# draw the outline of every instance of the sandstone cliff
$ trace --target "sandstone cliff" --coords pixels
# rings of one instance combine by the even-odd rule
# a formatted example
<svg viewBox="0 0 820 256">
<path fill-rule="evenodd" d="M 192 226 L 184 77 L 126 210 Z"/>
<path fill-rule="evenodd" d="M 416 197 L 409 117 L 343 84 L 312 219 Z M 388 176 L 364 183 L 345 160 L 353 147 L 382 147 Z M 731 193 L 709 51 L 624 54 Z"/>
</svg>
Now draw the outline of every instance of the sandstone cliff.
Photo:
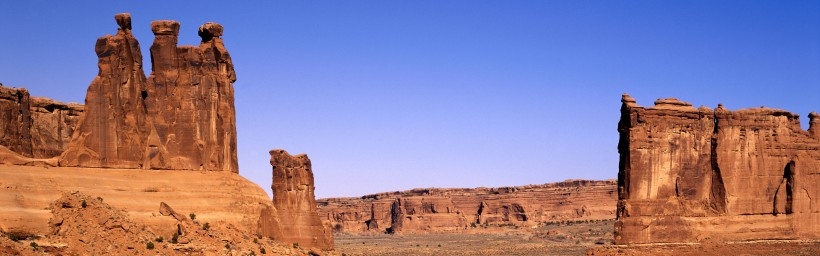
<svg viewBox="0 0 820 256">
<path fill-rule="evenodd" d="M 270 162 L 273 170 L 273 183 L 271 187 L 273 192 L 273 203 L 277 210 L 279 219 L 282 224 L 282 237 L 277 237 L 277 240 L 293 243 L 297 243 L 301 246 L 317 247 L 323 249 L 331 249 L 333 245 L 332 234 L 327 226 L 323 225 L 318 213 L 314 193 L 315 189 L 313 173 L 310 159 L 304 154 L 292 156 L 282 149 L 270 150 L 271 158 Z"/>
<path fill-rule="evenodd" d="M 83 115 L 67 149 L 62 154 L 59 161 L 60 166 L 148 169 L 221 170 L 237 172 L 235 112 L 233 101 L 233 83 L 235 79 L 232 63 L 221 39 L 223 27 L 214 23 L 207 23 L 201 27 L 199 33 L 203 40 L 199 47 L 188 46 L 176 47 L 180 24 L 175 21 L 155 21 L 150 25 L 156 37 L 151 49 L 153 73 L 146 79 L 142 66 L 142 58 L 138 42 L 131 32 L 131 19 L 129 14 L 119 14 L 114 17 L 119 27 L 116 35 L 99 37 L 95 48 L 98 58 L 99 72 L 89 87 L 86 98 L 86 111 Z"/>
<path fill-rule="evenodd" d="M 377 232 L 399 232 L 418 233 L 467 229 L 482 225 L 511 225 L 528 226 L 546 222 L 611 219 L 615 217 L 616 191 L 616 184 L 615 180 L 601 181 L 572 180 L 564 182 L 514 187 L 461 189 L 442 189 L 434 188 L 374 194 L 356 198 L 331 198 L 318 200 L 320 216 L 331 223 L 335 231 L 350 233 Z"/>
<path fill-rule="evenodd" d="M 0 147 L 4 147 L 22 157 L 43 159 L 57 156 L 65 149 L 76 126 L 83 109 L 82 105 L 73 103 L 67 104 L 45 98 L 31 97 L 28 91 L 24 88 L 17 89 L 0 86 L 0 113 Z M 7 153 L 8 157 L 15 155 Z"/>
<path fill-rule="evenodd" d="M 811 127 L 808 132 L 801 129 L 798 115 L 778 109 L 759 108 L 730 111 L 719 105 L 715 110 L 704 107 L 694 108 L 688 103 L 673 99 L 656 100 L 654 107 L 645 108 L 638 106 L 630 96 L 624 95 L 622 100 L 621 117 L 618 127 L 620 138 L 618 149 L 620 156 L 618 189 L 619 195 L 616 229 L 616 242 L 621 244 L 665 242 L 696 242 L 707 238 L 725 240 L 784 239 L 820 238 L 820 200 L 820 178 L 817 174 L 820 169 L 820 117 L 816 113 L 809 114 Z"/>
</svg>

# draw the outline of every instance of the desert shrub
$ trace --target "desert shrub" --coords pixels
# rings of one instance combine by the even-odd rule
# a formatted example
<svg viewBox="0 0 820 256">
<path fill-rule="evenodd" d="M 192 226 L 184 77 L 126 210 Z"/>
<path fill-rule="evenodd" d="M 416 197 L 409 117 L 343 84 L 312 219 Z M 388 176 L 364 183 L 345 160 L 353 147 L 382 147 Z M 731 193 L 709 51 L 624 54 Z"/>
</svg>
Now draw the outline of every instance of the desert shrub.
<svg viewBox="0 0 820 256">
<path fill-rule="evenodd" d="M 293 248 L 299 248 L 299 244 L 298 243 L 294 243 L 292 244 Z"/>
<path fill-rule="evenodd" d="M 164 241 L 164 239 L 161 235 L 160 237 L 158 237 L 154 240 L 159 243 L 160 243 Z"/>
<path fill-rule="evenodd" d="M 258 245 L 258 240 L 259 239 L 255 238 L 253 239 L 253 243 L 257 243 Z"/>
<path fill-rule="evenodd" d="M 261 255 L 262 254 L 266 254 L 266 251 L 264 247 L 261 247 L 260 250 Z"/>
<path fill-rule="evenodd" d="M 230 249 L 231 247 L 229 243 L 227 243 L 223 246 L 227 249 Z"/>
<path fill-rule="evenodd" d="M 194 213 L 190 213 L 189 216 L 191 220 L 195 220 L 196 218 L 196 214 Z"/>
<path fill-rule="evenodd" d="M 84 200 L 81 201 L 81 206 L 82 208 L 86 208 L 87 206 L 87 202 Z"/>
<path fill-rule="evenodd" d="M 210 229 L 210 225 L 207 221 L 206 223 L 204 223 L 202 227 L 204 231 L 205 229 L 206 231 Z"/>
<path fill-rule="evenodd" d="M 101 204 L 103 202 L 103 198 L 101 197 L 97 197 L 97 199 Z"/>
<path fill-rule="evenodd" d="M 36 236 L 33 234 L 31 234 L 23 232 L 12 231 L 12 232 L 5 233 L 7 237 L 11 240 L 16 242 L 22 240 L 26 240 L 30 238 L 34 238 Z"/>
<path fill-rule="evenodd" d="M 252 250 L 251 249 L 248 255 L 251 256 L 256 256 L 256 253 Z"/>
<path fill-rule="evenodd" d="M 35 250 L 37 249 L 39 245 L 35 242 L 32 241 L 29 245 Z"/>
<path fill-rule="evenodd" d="M 174 233 L 170 242 L 174 244 L 178 243 L 178 234 L 176 233 Z"/>
<path fill-rule="evenodd" d="M 154 245 L 152 241 L 151 243 L 150 241 L 146 244 L 146 248 L 149 250 L 150 250 L 154 249 Z"/>
</svg>

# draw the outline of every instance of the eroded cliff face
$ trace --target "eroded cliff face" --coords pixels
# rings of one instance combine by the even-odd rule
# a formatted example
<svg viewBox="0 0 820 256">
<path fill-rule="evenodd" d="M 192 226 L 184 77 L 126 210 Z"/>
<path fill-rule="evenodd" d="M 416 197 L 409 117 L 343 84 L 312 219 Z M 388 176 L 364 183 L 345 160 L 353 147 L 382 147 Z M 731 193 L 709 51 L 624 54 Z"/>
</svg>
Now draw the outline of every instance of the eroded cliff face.
<svg viewBox="0 0 820 256">
<path fill-rule="evenodd" d="M 603 181 L 575 180 L 549 184 L 499 188 L 447 189 L 432 188 L 368 195 L 358 198 L 331 198 L 318 200 L 320 214 L 323 219 L 330 222 L 335 231 L 349 233 L 385 232 L 390 233 L 418 233 L 461 230 L 483 225 L 508 225 L 529 226 L 547 222 L 613 219 L 615 215 L 615 205 L 617 201 L 616 184 L 615 180 Z"/>
<path fill-rule="evenodd" d="M 809 115 L 811 128 L 807 131 L 801 130 L 798 115 L 783 110 L 759 108 L 730 111 L 720 105 L 715 110 L 704 107 L 694 108 L 688 103 L 673 99 L 657 100 L 654 107 L 642 108 L 628 94 L 622 97 L 621 119 L 618 128 L 620 135 L 618 150 L 620 154 L 618 190 L 619 196 L 616 229 L 616 243 L 695 242 L 705 239 L 732 240 L 820 238 L 817 234 L 820 229 L 820 209 L 818 205 L 820 158 L 820 117 L 815 112 Z"/>
<path fill-rule="evenodd" d="M 333 245 L 332 233 L 319 217 L 314 194 L 314 179 L 310 159 L 304 154 L 292 156 L 284 150 L 276 149 L 270 151 L 271 158 L 270 162 L 273 169 L 273 183 L 271 187 L 273 192 L 273 203 L 278 212 L 279 220 L 283 224 L 281 228 L 283 236 L 275 239 L 288 243 L 297 243 L 301 246 L 314 247 L 325 249 L 331 249 Z"/>
<path fill-rule="evenodd" d="M 119 14 L 115 16 L 119 28 L 116 35 L 109 35 L 99 38 L 95 49 L 98 57 L 99 72 L 89 87 L 86 98 L 86 109 L 66 151 L 61 155 L 59 165 L 65 166 L 146 169 L 220 170 L 237 172 L 235 113 L 232 84 L 235 80 L 233 65 L 220 37 L 223 29 L 221 25 L 214 23 L 207 23 L 198 30 L 202 40 L 200 47 L 188 46 L 176 47 L 180 25 L 177 21 L 152 21 L 151 28 L 156 37 L 151 49 L 153 73 L 147 79 L 144 74 L 139 44 L 131 32 L 131 19 L 129 14 Z"/>
<path fill-rule="evenodd" d="M 6 152 L 6 157 L 29 158 L 43 159 L 57 156 L 65 149 L 78 122 L 80 114 L 84 111 L 82 105 L 73 103 L 67 104 L 45 98 L 31 97 L 28 91 L 24 88 L 17 89 L 0 86 L 0 113 L 0 147 L 6 147 L 10 152 Z"/>
</svg>

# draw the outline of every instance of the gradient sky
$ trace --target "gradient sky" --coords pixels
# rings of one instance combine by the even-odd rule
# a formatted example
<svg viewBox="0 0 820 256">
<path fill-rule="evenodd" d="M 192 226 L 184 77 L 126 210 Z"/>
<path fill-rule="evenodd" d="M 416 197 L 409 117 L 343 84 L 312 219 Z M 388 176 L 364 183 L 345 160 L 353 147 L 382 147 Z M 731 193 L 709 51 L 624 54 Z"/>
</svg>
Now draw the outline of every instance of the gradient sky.
<svg viewBox="0 0 820 256">
<path fill-rule="evenodd" d="M 131 12 L 134 33 L 142 46 L 146 72 L 150 72 L 151 20 L 170 19 L 181 21 L 180 44 L 198 44 L 197 27 L 210 20 L 225 25 L 224 41 L 234 61 L 238 79 L 235 86 L 240 174 L 270 191 L 271 177 L 268 150 L 276 148 L 309 155 L 313 163 L 317 197 L 353 196 L 421 187 L 488 187 L 547 183 L 569 179 L 608 179 L 617 177 L 617 126 L 621 93 L 630 93 L 642 106 L 650 106 L 656 98 L 676 97 L 698 106 L 716 107 L 719 102 L 731 109 L 765 106 L 785 109 L 800 115 L 805 129 L 809 111 L 820 111 L 820 1 L 544 1 L 133 1 L 8 1 L 0 5 L 0 81 L 7 86 L 27 87 L 33 96 L 45 96 L 66 102 L 84 102 L 85 90 L 97 72 L 94 44 L 99 36 L 116 33 L 115 13 Z"/>
</svg>

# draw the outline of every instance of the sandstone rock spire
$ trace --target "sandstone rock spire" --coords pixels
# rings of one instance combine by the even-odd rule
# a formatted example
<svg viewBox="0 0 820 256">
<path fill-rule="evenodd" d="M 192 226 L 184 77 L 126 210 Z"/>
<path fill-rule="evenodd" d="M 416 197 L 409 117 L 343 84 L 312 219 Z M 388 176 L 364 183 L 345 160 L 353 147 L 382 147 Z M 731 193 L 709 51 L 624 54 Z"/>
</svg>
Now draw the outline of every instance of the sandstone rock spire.
<svg viewBox="0 0 820 256">
<path fill-rule="evenodd" d="M 180 23 L 169 20 L 153 21 L 150 28 L 156 37 L 151 47 L 152 75 L 146 79 L 142 66 L 142 58 L 138 42 L 131 33 L 131 15 L 126 13 L 114 16 L 119 28 L 116 35 L 100 37 L 97 42 L 96 50 L 99 60 L 99 73 L 89 87 L 86 99 L 86 110 L 68 147 L 61 156 L 59 164 L 65 166 L 158 169 L 220 170 L 238 172 L 233 82 L 236 78 L 232 62 L 221 38 L 223 27 L 215 23 L 207 23 L 201 27 L 199 33 L 204 38 L 199 47 L 177 45 Z"/>
<path fill-rule="evenodd" d="M 125 13 L 115 15 L 115 19 L 120 27 L 114 36 L 108 35 L 98 38 L 95 49 L 98 58 L 98 75 L 94 78 L 87 91 L 85 112 L 81 117 L 77 128 L 66 150 L 61 156 L 59 163 L 62 166 L 102 167 L 117 168 L 141 168 L 146 150 L 146 139 L 150 123 L 145 112 L 145 105 L 143 101 L 146 78 L 142 66 L 142 57 L 139 44 L 130 31 L 130 14 Z"/>
<path fill-rule="evenodd" d="M 323 249 L 331 249 L 333 245 L 332 233 L 322 222 L 318 214 L 314 193 L 314 179 L 310 160 L 307 155 L 303 154 L 292 156 L 284 150 L 276 149 L 270 151 L 271 158 L 270 162 L 273 169 L 273 182 L 272 187 L 273 195 L 273 204 L 277 209 L 284 236 L 279 240 L 289 243 L 297 243 L 301 246 L 312 247 Z"/>
</svg>

